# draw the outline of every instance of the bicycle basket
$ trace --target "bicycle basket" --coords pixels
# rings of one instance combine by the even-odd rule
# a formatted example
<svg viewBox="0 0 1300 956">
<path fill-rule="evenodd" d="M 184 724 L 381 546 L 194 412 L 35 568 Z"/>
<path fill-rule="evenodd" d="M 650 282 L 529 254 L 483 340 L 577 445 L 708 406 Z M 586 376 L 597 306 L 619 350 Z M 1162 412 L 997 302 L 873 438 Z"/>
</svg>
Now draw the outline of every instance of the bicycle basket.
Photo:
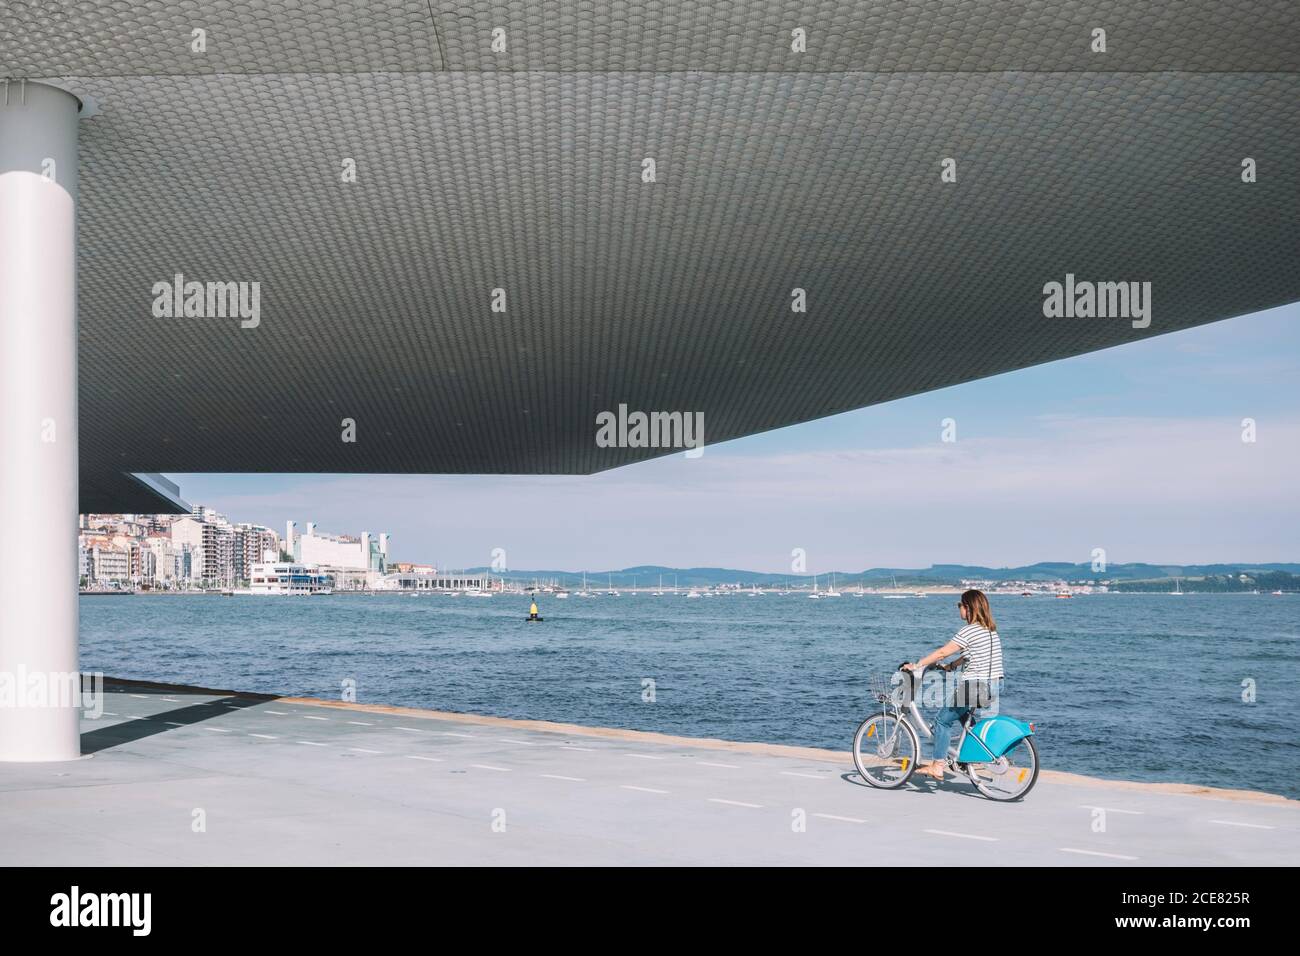
<svg viewBox="0 0 1300 956">
<path fill-rule="evenodd" d="M 903 682 L 896 679 L 896 671 L 886 675 L 873 674 L 868 677 L 868 689 L 871 697 L 881 703 L 892 701 L 896 704 L 902 704 L 902 696 L 905 692 Z"/>
</svg>

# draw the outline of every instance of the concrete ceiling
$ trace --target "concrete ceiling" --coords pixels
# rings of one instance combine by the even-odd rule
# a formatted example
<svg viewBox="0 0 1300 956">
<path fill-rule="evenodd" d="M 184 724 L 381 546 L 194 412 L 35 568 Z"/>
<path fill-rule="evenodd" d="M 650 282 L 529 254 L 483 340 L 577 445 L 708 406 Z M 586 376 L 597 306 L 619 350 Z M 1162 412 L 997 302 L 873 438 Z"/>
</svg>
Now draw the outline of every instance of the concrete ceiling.
<svg viewBox="0 0 1300 956">
<path fill-rule="evenodd" d="M 158 484 L 124 478 L 134 472 L 592 473 L 660 452 L 596 447 L 595 415 L 613 409 L 702 411 L 711 443 L 1300 299 L 1300 34 L 1292 2 L 879 2 L 399 2 L 251 3 L 9 2 L 0 13 L 0 75 L 51 81 L 95 102 L 99 114 L 81 122 L 80 261 L 82 511 L 159 511 Z M 1152 282 L 1152 321 L 1043 318 L 1043 284 L 1065 277 Z M 179 272 L 188 280 L 260 282 L 260 320 L 154 318 L 152 286 Z M 791 28 L 807 29 L 809 52 L 789 53 Z M 1089 53 L 1092 27 L 1107 29 L 1107 53 Z M 792 288 L 807 289 L 808 314 L 789 310 Z M 942 158 L 957 159 L 958 183 L 940 182 Z M 1240 182 L 1242 158 L 1256 159 L 1258 183 Z M 490 311 L 492 289 L 507 290 L 507 314 Z M 658 183 L 641 183 L 643 158 L 656 159 Z M 190 52 L 193 28 L 206 30 L 207 53 Z M 355 419 L 357 442 L 341 442 L 341 419 Z M 490 52 L 495 27 L 506 30 L 507 53 Z M 357 182 L 340 182 L 343 159 L 356 161 Z"/>
</svg>

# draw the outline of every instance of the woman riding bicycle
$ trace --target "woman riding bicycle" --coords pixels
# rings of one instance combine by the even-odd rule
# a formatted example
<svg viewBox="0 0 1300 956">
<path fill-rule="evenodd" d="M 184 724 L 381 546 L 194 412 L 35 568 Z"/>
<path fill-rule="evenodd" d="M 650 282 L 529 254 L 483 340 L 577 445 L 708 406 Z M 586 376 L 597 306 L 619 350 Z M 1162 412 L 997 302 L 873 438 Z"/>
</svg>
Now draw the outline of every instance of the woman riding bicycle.
<svg viewBox="0 0 1300 956">
<path fill-rule="evenodd" d="M 961 657 L 940 666 L 945 672 L 964 664 L 962 673 L 935 722 L 932 761 L 916 771 L 938 780 L 943 780 L 954 725 L 960 721 L 975 707 L 987 708 L 995 705 L 1000 695 L 1003 676 L 1001 643 L 986 595 L 981 590 L 971 589 L 962 593 L 958 606 L 961 617 L 966 623 L 949 642 L 916 662 L 904 665 L 906 670 L 916 672 L 961 651 Z"/>
</svg>

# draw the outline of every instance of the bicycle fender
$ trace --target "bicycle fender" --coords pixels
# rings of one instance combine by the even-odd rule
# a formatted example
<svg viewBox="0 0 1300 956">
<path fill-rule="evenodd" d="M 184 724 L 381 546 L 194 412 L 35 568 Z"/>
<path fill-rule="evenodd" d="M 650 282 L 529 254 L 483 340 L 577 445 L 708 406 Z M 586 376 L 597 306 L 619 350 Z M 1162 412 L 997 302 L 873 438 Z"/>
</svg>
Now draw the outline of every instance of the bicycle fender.
<svg viewBox="0 0 1300 956">
<path fill-rule="evenodd" d="M 1022 739 L 1032 735 L 1032 731 L 1028 723 L 1005 715 L 996 715 L 977 721 L 963 742 L 961 750 L 957 758 L 958 762 L 967 763 L 985 762 L 1000 756 Z"/>
</svg>

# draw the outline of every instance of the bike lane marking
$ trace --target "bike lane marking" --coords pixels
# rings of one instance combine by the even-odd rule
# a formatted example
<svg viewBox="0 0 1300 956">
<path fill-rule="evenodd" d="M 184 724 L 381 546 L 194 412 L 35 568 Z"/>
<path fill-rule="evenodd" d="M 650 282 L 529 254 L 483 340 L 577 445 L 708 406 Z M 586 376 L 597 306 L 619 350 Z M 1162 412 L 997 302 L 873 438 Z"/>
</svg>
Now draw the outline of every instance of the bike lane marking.
<svg viewBox="0 0 1300 956">
<path fill-rule="evenodd" d="M 1066 847 L 1062 847 L 1057 850 L 1063 852 L 1102 857 L 1122 860 L 1135 861 L 1140 858 L 1134 856 Z"/>
<path fill-rule="evenodd" d="M 997 842 L 1000 838 L 978 835 L 974 835 L 935 829 L 926 829 L 922 832 L 933 834 L 991 842 Z"/>
<path fill-rule="evenodd" d="M 1109 813 L 1113 813 L 1133 815 L 1145 815 L 1145 811 L 1137 811 L 1124 809 L 1110 808 L 1100 806 L 1086 805 L 1080 805 L 1080 808 L 1095 810 L 1102 810 Z"/>
<path fill-rule="evenodd" d="M 1207 822 L 1216 824 L 1251 828 L 1262 829 L 1277 829 L 1274 826 L 1244 822 L 1216 819 L 1212 819 Z"/>
</svg>

